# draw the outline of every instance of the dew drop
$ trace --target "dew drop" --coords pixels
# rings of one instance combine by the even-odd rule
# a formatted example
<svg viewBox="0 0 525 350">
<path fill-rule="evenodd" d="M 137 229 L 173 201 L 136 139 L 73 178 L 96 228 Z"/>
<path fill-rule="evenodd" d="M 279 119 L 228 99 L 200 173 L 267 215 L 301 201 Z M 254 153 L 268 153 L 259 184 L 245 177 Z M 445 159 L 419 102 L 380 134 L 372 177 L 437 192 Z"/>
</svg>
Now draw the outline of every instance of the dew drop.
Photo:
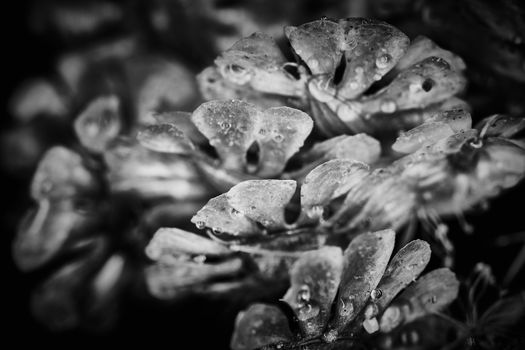
<svg viewBox="0 0 525 350">
<path fill-rule="evenodd" d="M 218 235 L 222 234 L 222 231 L 218 228 L 212 228 L 212 233 L 216 235 Z"/>
<path fill-rule="evenodd" d="M 311 296 L 310 287 L 309 289 L 308 285 L 302 285 L 297 293 L 297 302 L 301 304 L 308 303 L 310 300 Z"/>
<path fill-rule="evenodd" d="M 393 101 L 384 101 L 381 105 L 381 111 L 384 113 L 392 113 L 396 111 L 397 107 L 395 102 Z"/>
<path fill-rule="evenodd" d="M 199 222 L 196 222 L 196 227 L 199 229 L 204 229 L 206 225 L 205 226 L 205 222 L 201 221 L 197 221 Z"/>
<path fill-rule="evenodd" d="M 276 134 L 273 138 L 275 142 L 279 143 L 283 142 L 284 138 L 283 135 L 279 134 Z"/>
<path fill-rule="evenodd" d="M 383 69 L 387 68 L 392 58 L 389 54 L 384 54 L 378 57 L 377 58 L 375 63 L 376 65 L 379 69 Z"/>
<path fill-rule="evenodd" d="M 357 82 L 353 81 L 349 84 L 349 87 L 353 90 L 357 89 L 359 86 L 359 84 Z"/>
<path fill-rule="evenodd" d="M 382 294 L 383 294 L 381 289 L 373 289 L 370 294 L 371 299 L 374 301 L 376 301 L 381 298 Z"/>
<path fill-rule="evenodd" d="M 359 66 L 360 67 L 356 67 L 355 69 L 355 73 L 358 75 L 360 75 L 364 73 L 364 68 Z"/>
<path fill-rule="evenodd" d="M 231 124 L 227 122 L 223 122 L 225 121 L 219 123 L 220 128 L 225 130 L 230 128 L 231 126 Z"/>
<path fill-rule="evenodd" d="M 307 64 L 311 69 L 315 69 L 318 68 L 319 64 L 319 61 L 317 59 L 313 58 L 312 58 L 308 60 Z"/>
<path fill-rule="evenodd" d="M 375 304 L 371 304 L 367 306 L 365 310 L 364 315 L 366 319 L 370 319 L 374 317 L 379 313 L 379 309 L 377 305 Z"/>
<path fill-rule="evenodd" d="M 354 310 L 354 306 L 352 301 L 350 300 L 349 300 L 345 303 L 341 298 L 342 307 L 339 311 L 340 316 L 345 317 L 347 317 L 353 314 Z"/>
<path fill-rule="evenodd" d="M 195 263 L 202 264 L 206 261 L 206 256 L 204 255 L 198 255 L 194 257 L 193 260 Z"/>
<path fill-rule="evenodd" d="M 266 135 L 267 131 L 266 129 L 260 129 L 258 133 L 261 135 Z"/>
<path fill-rule="evenodd" d="M 309 303 L 305 304 L 303 304 L 297 311 L 297 316 L 299 320 L 304 321 L 308 320 L 318 315 L 320 311 L 320 308 Z"/>
</svg>

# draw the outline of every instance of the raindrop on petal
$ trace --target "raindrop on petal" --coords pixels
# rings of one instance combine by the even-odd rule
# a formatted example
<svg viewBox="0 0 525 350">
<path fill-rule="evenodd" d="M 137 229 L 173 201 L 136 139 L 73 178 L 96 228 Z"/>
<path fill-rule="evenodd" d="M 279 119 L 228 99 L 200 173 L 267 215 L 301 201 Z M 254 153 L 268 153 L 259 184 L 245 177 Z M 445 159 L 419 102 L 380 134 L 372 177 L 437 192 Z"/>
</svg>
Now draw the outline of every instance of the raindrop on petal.
<svg viewBox="0 0 525 350">
<path fill-rule="evenodd" d="M 376 65 L 379 69 L 383 69 L 387 68 L 392 58 L 393 57 L 388 54 L 383 54 L 377 58 L 375 63 Z"/>
</svg>

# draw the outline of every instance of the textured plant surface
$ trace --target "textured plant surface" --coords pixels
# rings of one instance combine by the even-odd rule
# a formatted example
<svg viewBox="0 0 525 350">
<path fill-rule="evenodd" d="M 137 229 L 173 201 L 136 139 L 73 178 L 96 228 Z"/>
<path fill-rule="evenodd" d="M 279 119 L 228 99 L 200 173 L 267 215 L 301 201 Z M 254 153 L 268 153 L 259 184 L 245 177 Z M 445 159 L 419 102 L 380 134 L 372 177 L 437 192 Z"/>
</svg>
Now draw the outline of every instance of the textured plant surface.
<svg viewBox="0 0 525 350">
<path fill-rule="evenodd" d="M 110 334 L 94 341 L 149 339 L 168 339 L 175 348 L 190 341 L 193 348 L 272 349 L 520 349 L 525 341 L 516 331 L 525 319 L 522 273 L 525 262 L 525 243 L 519 210 L 508 198 L 520 198 L 525 174 L 525 148 L 522 91 L 522 6 L 514 0 L 441 2 L 401 0 L 293 1 L 154 0 L 140 1 L 83 0 L 76 2 L 44 0 L 35 4 L 28 22 L 56 47 L 45 63 L 28 55 L 23 61 L 45 66 L 39 78 L 30 78 L 14 91 L 8 109 L 13 118 L 0 136 L 0 164 L 12 178 L 14 192 L 30 194 L 28 198 L 6 196 L 3 218 L 32 207 L 20 220 L 12 241 L 12 257 L 27 293 L 17 296 L 46 330 L 65 331 L 65 337 L 104 331 Z M 352 16 L 334 20 L 324 15 Z"/>
<path fill-rule="evenodd" d="M 300 63 L 288 62 L 272 38 L 262 33 L 256 33 L 239 41 L 217 58 L 214 66 L 202 72 L 199 79 L 202 92 L 206 98 L 245 98 L 266 105 L 281 104 L 291 98 L 290 102 L 310 110 L 320 130 L 327 135 L 362 132 L 375 133 L 408 128 L 420 123 L 438 110 L 464 104 L 454 96 L 463 90 L 466 82 L 462 72 L 465 67 L 463 61 L 452 53 L 442 49 L 426 37 L 418 37 L 411 43 L 407 36 L 394 27 L 383 22 L 358 18 L 351 18 L 338 21 L 323 19 L 294 27 L 285 27 L 285 33 Z"/>
</svg>

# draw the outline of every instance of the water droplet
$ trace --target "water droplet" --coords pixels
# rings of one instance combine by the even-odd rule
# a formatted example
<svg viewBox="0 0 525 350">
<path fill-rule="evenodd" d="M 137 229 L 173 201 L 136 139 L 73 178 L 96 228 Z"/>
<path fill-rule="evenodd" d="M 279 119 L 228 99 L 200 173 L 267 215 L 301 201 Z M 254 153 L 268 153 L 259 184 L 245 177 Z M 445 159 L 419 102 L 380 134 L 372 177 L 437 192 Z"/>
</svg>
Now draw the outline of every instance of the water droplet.
<svg viewBox="0 0 525 350">
<path fill-rule="evenodd" d="M 421 85 L 417 84 L 414 83 L 409 85 L 409 90 L 411 93 L 415 93 L 419 91 L 420 90 L 420 86 Z"/>
<path fill-rule="evenodd" d="M 371 299 L 374 301 L 376 301 L 381 298 L 382 294 L 383 294 L 381 289 L 373 289 L 370 294 Z"/>
<path fill-rule="evenodd" d="M 387 100 L 382 103 L 380 108 L 383 113 L 392 113 L 396 111 L 397 107 L 395 102 L 393 101 L 389 101 Z"/>
<path fill-rule="evenodd" d="M 355 73 L 358 75 L 360 75 L 364 73 L 364 68 L 359 66 L 355 68 Z"/>
<path fill-rule="evenodd" d="M 261 135 L 265 135 L 267 132 L 267 130 L 265 129 L 260 129 L 258 133 Z"/>
<path fill-rule="evenodd" d="M 373 77 L 373 80 L 378 81 L 383 77 L 379 74 L 375 74 Z"/>
<path fill-rule="evenodd" d="M 311 296 L 310 287 L 309 289 L 308 285 L 302 285 L 297 293 L 297 302 L 300 304 L 308 303 L 310 300 Z"/>
<path fill-rule="evenodd" d="M 318 205 L 316 205 L 306 210 L 306 215 L 310 218 L 318 218 L 322 216 L 324 210 L 322 206 Z"/>
<path fill-rule="evenodd" d="M 301 306 L 297 311 L 297 316 L 299 320 L 304 321 L 308 320 L 318 315 L 321 309 L 317 306 L 313 306 L 313 305 L 309 303 Z"/>
<path fill-rule="evenodd" d="M 376 65 L 379 69 L 383 69 L 387 68 L 392 58 L 393 57 L 388 54 L 384 54 L 378 57 L 377 58 L 375 63 Z"/>
<path fill-rule="evenodd" d="M 359 84 L 357 82 L 353 81 L 349 84 L 349 87 L 353 90 L 357 89 L 359 86 Z"/>
<path fill-rule="evenodd" d="M 280 143 L 284 140 L 284 139 L 283 135 L 279 134 L 276 134 L 273 138 L 275 142 Z"/>
<path fill-rule="evenodd" d="M 230 128 L 231 126 L 231 124 L 227 122 L 222 121 L 222 122 L 219 123 L 220 128 L 225 130 Z"/>
<path fill-rule="evenodd" d="M 212 228 L 212 233 L 216 235 L 218 235 L 222 234 L 222 231 L 218 228 Z"/>
<path fill-rule="evenodd" d="M 339 311 L 340 316 L 345 317 L 347 317 L 353 314 L 354 310 L 354 306 L 352 301 L 350 300 L 349 300 L 346 302 L 345 303 L 343 299 L 341 299 L 342 306 L 340 310 Z"/>
<path fill-rule="evenodd" d="M 231 208 L 231 211 L 230 211 L 233 216 L 243 216 L 243 214 L 239 211 L 233 208 Z"/>
<path fill-rule="evenodd" d="M 318 68 L 319 64 L 319 61 L 317 59 L 313 58 L 312 58 L 308 60 L 307 64 L 311 69 L 315 69 Z"/>
<path fill-rule="evenodd" d="M 201 221 L 197 221 L 199 222 L 196 222 L 196 227 L 199 229 L 204 229 L 206 225 L 205 226 L 205 222 Z"/>
<path fill-rule="evenodd" d="M 202 264 L 206 261 L 206 256 L 204 255 L 198 255 L 194 257 L 193 260 L 195 263 Z"/>
<path fill-rule="evenodd" d="M 377 305 L 375 304 L 369 304 L 366 308 L 364 314 L 364 315 L 366 319 L 370 319 L 374 317 L 379 313 L 379 309 Z"/>
<path fill-rule="evenodd" d="M 434 294 L 432 297 L 431 295 L 430 301 L 433 305 L 434 304 L 437 302 L 437 298 Z"/>
<path fill-rule="evenodd" d="M 323 335 L 323 338 L 325 342 L 330 343 L 334 342 L 337 338 L 338 335 L 336 330 L 334 329 L 331 330 L 327 332 Z"/>
</svg>

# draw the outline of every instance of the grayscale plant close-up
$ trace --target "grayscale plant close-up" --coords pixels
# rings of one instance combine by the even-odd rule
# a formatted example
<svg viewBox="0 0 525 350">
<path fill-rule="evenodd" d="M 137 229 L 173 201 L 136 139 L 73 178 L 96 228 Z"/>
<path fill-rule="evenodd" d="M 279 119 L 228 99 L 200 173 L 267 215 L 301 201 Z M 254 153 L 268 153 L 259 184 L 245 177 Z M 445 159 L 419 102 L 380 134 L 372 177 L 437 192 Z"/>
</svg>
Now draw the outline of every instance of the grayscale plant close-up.
<svg viewBox="0 0 525 350">
<path fill-rule="evenodd" d="M 0 141 L 0 167 L 4 176 L 2 216 L 8 271 L 10 327 L 28 336 L 18 338 L 21 346 L 30 341 L 56 348 L 136 345 L 141 341 L 174 348 L 251 350 L 274 349 L 523 349 L 525 345 L 525 222 L 523 215 L 525 164 L 525 6 L 518 0 L 470 0 L 433 2 L 429 0 L 234 1 L 226 0 L 80 0 L 25 0 L 16 6 L 9 26 L 21 48 L 9 53 L 8 84 Z"/>
</svg>

